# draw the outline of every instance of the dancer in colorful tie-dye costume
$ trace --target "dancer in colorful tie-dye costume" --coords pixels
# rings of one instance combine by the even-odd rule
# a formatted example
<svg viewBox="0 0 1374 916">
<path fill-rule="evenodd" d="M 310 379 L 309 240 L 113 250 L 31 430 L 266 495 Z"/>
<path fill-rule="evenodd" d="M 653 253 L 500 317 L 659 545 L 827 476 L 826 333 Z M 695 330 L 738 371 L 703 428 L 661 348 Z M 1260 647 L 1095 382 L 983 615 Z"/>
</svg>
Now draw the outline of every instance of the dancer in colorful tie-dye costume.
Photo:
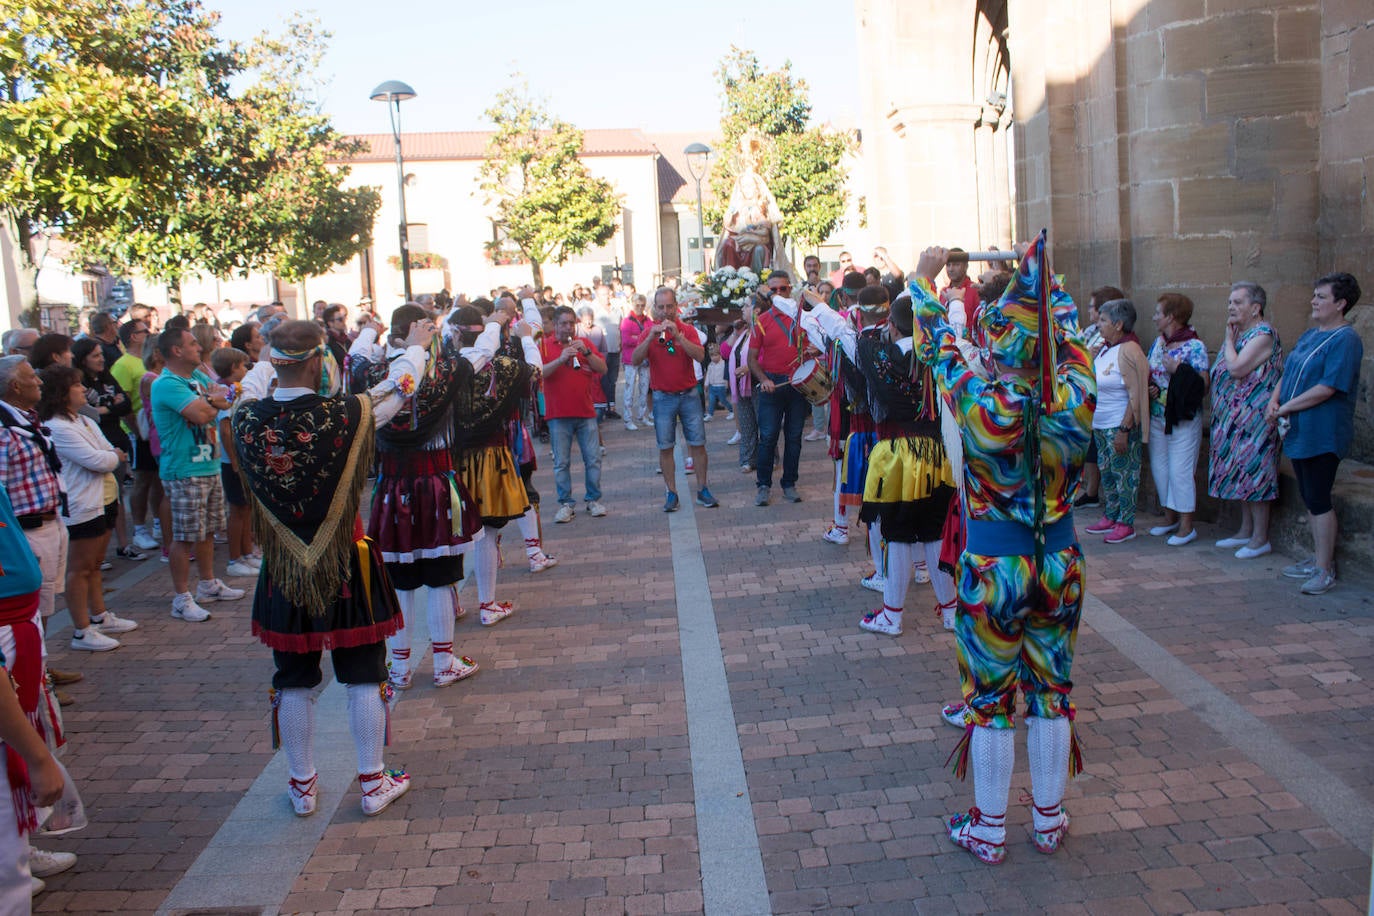
<svg viewBox="0 0 1374 916">
<path fill-rule="evenodd" d="M 961 427 L 965 458 L 967 544 L 958 564 L 957 648 L 966 709 L 967 735 L 956 752 L 958 776 L 973 762 L 976 804 L 970 811 L 949 818 L 951 840 L 992 865 L 1005 858 L 1005 819 L 1015 752 L 1013 727 L 1017 689 L 1025 696 L 1034 807 L 1034 842 L 1039 851 L 1052 854 L 1059 846 L 1070 822 L 1061 804 L 1067 780 L 1081 766 L 1072 732 L 1071 667 L 1083 596 L 1082 555 L 1074 532 L 1072 510 L 1090 437 L 1097 392 L 1091 358 L 1078 337 L 1076 309 L 1067 294 L 1050 284 L 1043 231 L 1000 301 L 981 309 L 978 320 L 986 347 L 978 354 L 983 366 L 972 366 L 959 349 L 932 281 L 947 259 L 946 249 L 932 248 L 923 253 L 911 291 L 916 317 L 915 354 L 931 368 Z"/>
</svg>

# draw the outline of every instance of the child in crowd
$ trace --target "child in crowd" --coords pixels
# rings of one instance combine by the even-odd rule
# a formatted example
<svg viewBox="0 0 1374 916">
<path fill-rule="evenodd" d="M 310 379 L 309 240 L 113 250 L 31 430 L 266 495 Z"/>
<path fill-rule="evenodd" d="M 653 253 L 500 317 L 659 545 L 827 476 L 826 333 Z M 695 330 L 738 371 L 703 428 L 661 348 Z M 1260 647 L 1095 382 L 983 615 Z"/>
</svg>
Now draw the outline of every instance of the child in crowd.
<svg viewBox="0 0 1374 916">
<path fill-rule="evenodd" d="M 709 362 L 705 372 L 705 381 L 707 398 L 705 422 L 713 418 L 717 404 L 725 408 L 728 414 L 730 410 L 729 393 L 726 378 L 726 366 L 722 359 L 718 345 L 712 341 L 707 347 Z"/>
<path fill-rule="evenodd" d="M 217 424 L 221 446 L 221 479 L 227 511 L 227 530 L 230 561 L 227 570 L 229 576 L 257 577 L 260 561 L 254 556 L 249 507 L 238 471 L 237 458 L 230 430 L 230 418 L 241 390 L 240 384 L 247 372 L 249 358 L 245 351 L 223 346 L 211 353 L 211 367 L 219 383 L 230 390 L 229 407 L 217 414 Z"/>
</svg>

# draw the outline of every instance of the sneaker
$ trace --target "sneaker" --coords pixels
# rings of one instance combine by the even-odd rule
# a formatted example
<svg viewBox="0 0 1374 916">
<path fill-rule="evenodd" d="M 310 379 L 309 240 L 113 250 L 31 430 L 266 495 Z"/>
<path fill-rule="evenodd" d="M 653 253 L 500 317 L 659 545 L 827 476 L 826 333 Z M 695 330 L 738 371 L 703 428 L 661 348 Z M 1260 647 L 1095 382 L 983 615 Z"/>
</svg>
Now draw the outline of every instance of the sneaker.
<svg viewBox="0 0 1374 916">
<path fill-rule="evenodd" d="M 211 580 L 201 580 L 198 584 L 196 595 L 197 602 L 228 601 L 241 599 L 245 594 L 245 590 L 229 587 L 219 579 L 215 578 Z"/>
<path fill-rule="evenodd" d="M 548 555 L 542 552 L 533 557 L 529 558 L 530 570 L 532 574 L 540 573 L 554 567 L 558 564 L 557 558 Z"/>
<path fill-rule="evenodd" d="M 892 636 L 899 636 L 903 633 L 901 623 L 890 616 L 884 608 L 864 615 L 861 619 L 859 626 L 866 631 Z"/>
<path fill-rule="evenodd" d="M 627 431 L 636 431 L 640 428 L 631 420 L 627 420 L 625 423 L 625 427 Z"/>
<path fill-rule="evenodd" d="M 171 616 L 176 619 L 181 619 L 190 622 L 202 622 L 209 619 L 211 615 L 194 600 L 189 593 L 175 596 L 172 607 Z"/>
<path fill-rule="evenodd" d="M 713 419 L 713 415 L 708 414 L 702 418 L 704 422 L 711 422 Z"/>
<path fill-rule="evenodd" d="M 696 503 L 701 506 L 707 508 L 716 508 L 720 505 L 718 501 L 710 492 L 708 488 L 703 488 L 697 492 L 696 499 Z"/>
<path fill-rule="evenodd" d="M 1194 529 L 1186 535 L 1174 535 L 1169 537 L 1166 542 L 1168 546 L 1183 546 L 1196 540 L 1198 535 L 1196 529 Z"/>
<path fill-rule="evenodd" d="M 108 561 L 103 561 L 100 565 L 100 571 L 109 571 L 113 569 L 113 564 Z"/>
<path fill-rule="evenodd" d="M 1136 532 L 1133 526 L 1127 525 L 1123 523 L 1116 523 L 1104 538 L 1104 542 L 1108 544 L 1118 544 L 1132 539 L 1136 537 Z"/>
<path fill-rule="evenodd" d="M 826 434 L 815 430 L 813 430 L 803 437 L 805 441 L 819 441 L 826 438 Z"/>
<path fill-rule="evenodd" d="M 492 626 L 510 616 L 516 610 L 511 602 L 492 601 L 482 604 L 480 608 L 480 622 L 482 626 Z"/>
<path fill-rule="evenodd" d="M 913 576 L 915 584 L 926 584 L 930 582 L 930 573 L 926 562 L 924 560 L 916 562 L 913 566 Z"/>
<path fill-rule="evenodd" d="M 262 568 L 263 558 L 260 554 L 249 554 L 242 557 L 238 558 L 238 562 L 251 566 L 255 569 L 259 570 Z"/>
<path fill-rule="evenodd" d="M 132 544 L 127 546 L 116 549 L 116 556 L 131 561 L 142 561 L 148 558 L 146 554 Z"/>
<path fill-rule="evenodd" d="M 1096 534 L 1105 534 L 1111 530 L 1116 524 L 1113 520 L 1105 517 L 1085 528 L 1085 533 Z"/>
<path fill-rule="evenodd" d="M 406 793 L 410 785 L 410 777 L 404 770 L 390 769 L 374 774 L 359 774 L 359 781 L 362 792 L 361 804 L 363 812 L 366 816 L 376 816 L 392 803 Z"/>
<path fill-rule="evenodd" d="M 115 635 L 132 631 L 138 629 L 139 624 L 132 620 L 119 617 L 113 612 L 108 610 L 102 615 L 92 615 L 92 626 L 106 635 Z M 101 620 L 97 622 L 93 617 L 102 616 Z"/>
<path fill-rule="evenodd" d="M 944 705 L 941 711 L 941 717 L 945 723 L 954 727 L 962 729 L 966 728 L 967 724 L 965 720 L 966 706 L 963 702 L 957 702 Z"/>
<path fill-rule="evenodd" d="M 1174 523 L 1154 526 L 1149 529 L 1149 534 L 1154 537 L 1158 537 L 1171 534 L 1179 528 L 1179 522 Z"/>
<path fill-rule="evenodd" d="M 466 656 L 454 656 L 451 664 L 443 671 L 435 671 L 434 676 L 434 687 L 445 687 L 474 675 L 481 668 L 474 660 Z"/>
<path fill-rule="evenodd" d="M 848 531 L 833 524 L 827 528 L 821 539 L 826 542 L 838 545 L 847 545 L 849 541 Z"/>
<path fill-rule="evenodd" d="M 1300 590 L 1302 594 L 1311 595 L 1320 595 L 1330 590 L 1335 585 L 1336 579 L 1334 572 L 1318 569 L 1314 575 L 1303 584 Z"/>
<path fill-rule="evenodd" d="M 753 465 L 749 463 L 745 463 L 740 466 L 740 472 L 743 474 L 750 474 L 754 473 L 755 469 Z"/>
<path fill-rule="evenodd" d="M 656 465 L 654 470 L 656 475 L 662 476 L 663 472 L 661 466 Z"/>
<path fill-rule="evenodd" d="M 84 629 L 84 635 L 78 636 L 74 634 L 70 642 L 70 647 L 74 650 L 80 650 L 98 652 L 110 651 L 117 648 L 121 645 L 119 641 L 103 633 L 93 625 Z"/>
<path fill-rule="evenodd" d="M 226 574 L 231 577 L 257 577 L 260 571 L 258 568 L 242 561 L 238 560 L 234 560 L 229 563 L 226 569 Z"/>
<path fill-rule="evenodd" d="M 1310 578 L 1317 572 L 1317 568 L 1314 556 L 1307 559 L 1296 564 L 1285 567 L 1282 571 L 1282 575 L 1289 578 L 1301 579 L 1306 580 Z"/>
<path fill-rule="evenodd" d="M 689 456 L 685 460 L 684 469 L 685 467 L 685 473 L 689 474 L 694 473 L 694 459 Z"/>
<path fill-rule="evenodd" d="M 157 549 L 161 546 L 159 541 L 151 535 L 146 526 L 136 526 L 132 541 L 133 546 L 143 550 L 153 550 Z"/>
<path fill-rule="evenodd" d="M 560 506 L 554 517 L 555 523 L 569 523 L 575 518 L 575 510 L 573 506 L 565 504 Z"/>
<path fill-rule="evenodd" d="M 1097 495 L 1089 495 L 1085 494 L 1077 499 L 1074 504 L 1076 509 L 1097 508 L 1100 506 L 1100 497 Z"/>
<path fill-rule="evenodd" d="M 770 488 L 766 487 L 758 487 L 756 494 L 755 505 L 761 507 L 769 505 L 770 499 Z"/>
<path fill-rule="evenodd" d="M 151 531 L 153 538 L 158 540 L 160 542 L 163 535 L 162 527 L 159 519 L 154 519 L 151 525 Z"/>
<path fill-rule="evenodd" d="M 1267 542 L 1259 547 L 1253 548 L 1245 546 L 1235 551 L 1234 556 L 1239 559 L 1253 559 L 1270 553 L 1273 547 Z"/>
<path fill-rule="evenodd" d="M 589 501 L 586 507 L 589 515 L 595 518 L 605 517 L 607 514 L 607 510 L 602 504 L 597 501 Z"/>
<path fill-rule="evenodd" d="M 795 488 L 796 487 L 782 487 L 782 494 L 784 498 L 793 503 L 798 503 L 802 501 L 802 498 Z"/>
<path fill-rule="evenodd" d="M 727 441 L 727 445 L 735 445 L 739 442 L 742 437 L 738 431 L 735 431 Z"/>
<path fill-rule="evenodd" d="M 54 685 L 63 686 L 69 685 L 80 682 L 84 679 L 84 675 L 78 672 L 63 671 L 55 668 L 50 665 L 47 668 L 47 672 L 51 680 Z"/>
<path fill-rule="evenodd" d="M 168 548 L 163 548 L 159 558 L 161 563 L 165 564 L 169 564 L 170 560 Z"/>
<path fill-rule="evenodd" d="M 666 491 L 663 512 L 668 513 L 677 511 L 680 507 L 680 501 L 678 495 L 673 491 Z"/>
<path fill-rule="evenodd" d="M 391 687 L 396 690 L 408 690 L 412 686 L 413 680 L 413 672 L 408 670 L 402 671 L 398 671 L 393 668 L 389 671 L 388 678 L 388 682 Z"/>
<path fill-rule="evenodd" d="M 299 817 L 308 817 L 316 811 L 318 773 L 305 780 L 298 780 L 294 778 L 289 778 L 288 787 L 288 793 L 295 814 Z"/>
<path fill-rule="evenodd" d="M 734 420 L 735 416 L 733 412 L 726 413 L 725 419 L 730 420 Z"/>
<path fill-rule="evenodd" d="M 1232 549 L 1245 546 L 1249 542 L 1249 538 L 1243 537 L 1230 537 L 1217 540 L 1214 545 L 1219 548 Z"/>
<path fill-rule="evenodd" d="M 71 852 L 48 851 L 30 846 L 29 857 L 29 863 L 31 875 L 38 878 L 50 877 L 70 869 L 76 864 L 77 856 Z"/>
<path fill-rule="evenodd" d="M 952 815 L 948 819 L 949 834 L 952 842 L 968 851 L 985 864 L 1000 864 L 1005 858 L 1006 853 L 1004 844 L 1005 828 L 1001 828 L 1002 839 L 985 838 L 974 835 L 973 831 L 980 827 L 986 830 L 992 829 L 978 808 L 974 807 L 968 813 Z"/>
<path fill-rule="evenodd" d="M 861 580 L 861 586 L 866 589 L 881 593 L 885 590 L 885 576 L 875 572 Z"/>
<path fill-rule="evenodd" d="M 1033 840 L 1036 850 L 1041 853 L 1047 855 L 1053 854 L 1060 846 L 1068 828 L 1070 819 L 1066 810 L 1061 807 L 1060 814 L 1060 823 L 1051 829 L 1043 831 L 1037 829 L 1033 831 Z"/>
</svg>

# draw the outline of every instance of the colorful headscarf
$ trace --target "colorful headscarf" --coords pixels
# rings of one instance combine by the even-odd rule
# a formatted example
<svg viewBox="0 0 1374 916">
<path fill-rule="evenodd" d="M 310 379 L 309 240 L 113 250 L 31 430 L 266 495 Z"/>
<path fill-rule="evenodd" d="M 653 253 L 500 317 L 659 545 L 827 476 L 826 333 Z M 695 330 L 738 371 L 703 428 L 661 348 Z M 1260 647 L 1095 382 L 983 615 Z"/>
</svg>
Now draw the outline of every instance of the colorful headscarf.
<svg viewBox="0 0 1374 916">
<path fill-rule="evenodd" d="M 289 351 L 271 347 L 269 351 L 269 362 L 275 366 L 289 366 L 306 361 L 318 355 L 322 358 L 320 380 L 317 392 L 321 397 L 328 397 L 335 393 L 340 375 L 336 360 L 325 342 L 307 350 Z"/>
</svg>

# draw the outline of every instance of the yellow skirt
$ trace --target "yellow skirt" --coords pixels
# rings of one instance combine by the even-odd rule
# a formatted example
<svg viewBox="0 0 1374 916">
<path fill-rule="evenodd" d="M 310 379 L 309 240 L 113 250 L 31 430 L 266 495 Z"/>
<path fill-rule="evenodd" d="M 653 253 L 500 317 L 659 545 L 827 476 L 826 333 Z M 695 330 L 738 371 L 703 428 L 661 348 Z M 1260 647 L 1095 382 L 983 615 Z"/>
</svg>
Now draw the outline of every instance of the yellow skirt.
<svg viewBox="0 0 1374 916">
<path fill-rule="evenodd" d="M 938 439 L 921 436 L 881 440 L 873 447 L 868 459 L 868 468 L 864 483 L 863 502 L 878 504 L 913 502 L 928 498 L 941 486 L 954 487 L 955 481 L 942 444 Z"/>
<path fill-rule="evenodd" d="M 484 524 L 498 527 L 523 515 L 529 508 L 526 491 L 509 447 L 503 444 L 467 450 L 459 455 L 454 471 L 471 495 Z"/>
</svg>

